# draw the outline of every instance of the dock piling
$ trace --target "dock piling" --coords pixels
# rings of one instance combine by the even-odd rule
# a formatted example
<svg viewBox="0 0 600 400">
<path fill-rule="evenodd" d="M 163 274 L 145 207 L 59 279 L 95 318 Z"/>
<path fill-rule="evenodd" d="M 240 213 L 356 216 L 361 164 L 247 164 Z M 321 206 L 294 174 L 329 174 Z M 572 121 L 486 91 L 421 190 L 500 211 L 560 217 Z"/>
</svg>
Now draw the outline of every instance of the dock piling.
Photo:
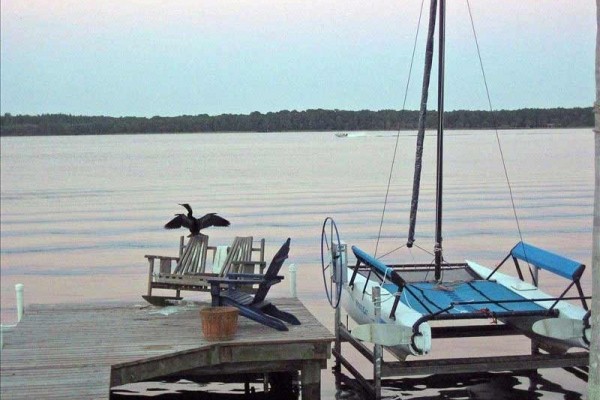
<svg viewBox="0 0 600 400">
<path fill-rule="evenodd" d="M 381 398 L 381 377 L 383 358 L 383 348 L 381 344 L 374 343 L 374 347 L 373 354 L 374 358 L 373 367 L 373 380 L 375 395 L 376 400 Z M 373 300 L 374 308 L 375 323 L 379 323 L 380 318 L 381 314 L 381 288 L 378 286 L 374 286 L 372 289 L 372 296 Z"/>
<path fill-rule="evenodd" d="M 313 399 L 317 400 L 321 398 L 320 394 L 321 390 L 321 381 L 320 376 L 321 370 L 320 363 L 317 361 L 305 361 L 302 366 L 301 375 L 301 391 L 302 399 Z"/>
</svg>

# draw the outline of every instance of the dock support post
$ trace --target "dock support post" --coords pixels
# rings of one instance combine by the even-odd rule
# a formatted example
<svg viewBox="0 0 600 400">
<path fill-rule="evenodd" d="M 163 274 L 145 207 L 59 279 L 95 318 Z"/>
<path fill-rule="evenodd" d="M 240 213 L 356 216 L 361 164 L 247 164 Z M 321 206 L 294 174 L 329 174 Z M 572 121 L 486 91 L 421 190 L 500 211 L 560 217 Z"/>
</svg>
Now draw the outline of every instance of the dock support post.
<svg viewBox="0 0 600 400">
<path fill-rule="evenodd" d="M 340 335 L 341 315 L 341 308 L 339 304 L 335 309 L 334 328 L 335 339 L 334 348 L 337 355 L 335 359 L 334 371 L 341 372 L 341 363 L 340 359 L 341 353 L 341 339 Z"/>
<path fill-rule="evenodd" d="M 383 350 L 382 345 L 374 343 L 374 350 L 373 354 L 374 358 L 373 369 L 373 387 L 376 400 L 381 398 L 381 377 L 383 357 Z M 381 288 L 378 286 L 374 286 L 372 289 L 372 298 L 374 306 L 374 315 L 375 319 L 374 323 L 379 323 L 381 312 L 381 297 L 380 292 Z"/>
<path fill-rule="evenodd" d="M 320 365 L 318 361 L 307 361 L 302 364 L 301 377 L 301 395 L 302 399 L 310 399 L 321 400 L 320 390 L 321 392 L 321 372 Z"/>
<path fill-rule="evenodd" d="M 335 353 L 339 355 L 335 357 L 334 371 L 341 372 L 341 335 L 340 331 L 341 323 L 341 305 L 338 303 L 335 309 L 334 329 L 335 339 L 334 347 Z M 347 285 L 347 246 L 343 241 L 338 248 L 337 244 L 335 249 L 340 255 L 339 266 L 342 272 L 341 277 L 341 282 L 337 282 L 337 285 Z M 347 325 L 346 323 L 345 329 L 349 329 Z"/>
<path fill-rule="evenodd" d="M 290 264 L 288 268 L 289 272 L 290 282 L 290 294 L 292 298 L 297 298 L 297 269 L 295 264 Z"/>
<path fill-rule="evenodd" d="M 15 285 L 16 295 L 17 319 L 17 322 L 20 322 L 23 316 L 24 312 L 24 285 L 22 284 L 17 284 Z"/>
</svg>

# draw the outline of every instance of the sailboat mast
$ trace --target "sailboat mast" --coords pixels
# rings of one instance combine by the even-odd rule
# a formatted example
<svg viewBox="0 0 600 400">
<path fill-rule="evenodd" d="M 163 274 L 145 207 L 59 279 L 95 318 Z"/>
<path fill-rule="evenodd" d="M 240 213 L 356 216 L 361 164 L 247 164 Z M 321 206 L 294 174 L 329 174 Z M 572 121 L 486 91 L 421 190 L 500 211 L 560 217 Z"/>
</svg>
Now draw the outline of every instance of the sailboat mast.
<svg viewBox="0 0 600 400">
<path fill-rule="evenodd" d="M 434 49 L 436 17 L 438 6 L 437 0 L 430 0 L 429 21 L 425 57 L 421 99 L 416 147 L 415 163 L 411 205 L 409 230 L 407 242 L 407 247 L 411 248 L 415 240 L 415 231 L 419 197 L 422 166 L 422 160 L 426 123 L 428 97 Z"/>
<path fill-rule="evenodd" d="M 441 266 L 443 258 L 442 251 L 442 203 L 443 181 L 443 143 L 444 99 L 445 45 L 445 8 L 446 4 L 445 0 L 440 0 L 439 5 L 439 26 L 438 31 L 439 35 L 438 78 L 438 114 L 437 137 L 437 168 L 436 191 L 436 218 L 434 254 L 435 258 L 435 281 L 441 280 Z"/>
</svg>

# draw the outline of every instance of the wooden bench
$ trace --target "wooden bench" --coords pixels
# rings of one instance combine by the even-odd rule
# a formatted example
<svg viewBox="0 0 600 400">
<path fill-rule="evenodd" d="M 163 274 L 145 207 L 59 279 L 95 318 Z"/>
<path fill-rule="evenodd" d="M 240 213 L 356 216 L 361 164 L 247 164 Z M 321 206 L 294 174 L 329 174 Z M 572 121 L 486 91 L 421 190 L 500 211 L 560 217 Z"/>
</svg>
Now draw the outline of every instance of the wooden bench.
<svg viewBox="0 0 600 400">
<path fill-rule="evenodd" d="M 257 247 L 254 243 L 253 237 L 236 237 L 229 248 L 228 253 L 220 273 L 214 273 L 206 272 L 207 257 L 211 251 L 213 260 L 217 247 L 208 245 L 208 236 L 200 234 L 190 238 L 186 246 L 182 237 L 180 241 L 180 257 L 149 255 L 144 255 L 149 262 L 148 285 L 147 294 L 142 296 L 149 303 L 162 306 L 171 301 L 181 300 L 181 290 L 192 291 L 210 292 L 210 285 L 206 279 L 223 276 L 231 272 L 240 272 L 263 273 L 265 265 L 264 258 L 264 239 L 259 240 Z M 153 295 L 153 289 L 164 289 L 175 290 L 175 296 L 159 296 Z M 252 260 L 254 253 L 258 254 L 258 260 Z M 158 271 L 154 270 L 158 262 Z"/>
</svg>

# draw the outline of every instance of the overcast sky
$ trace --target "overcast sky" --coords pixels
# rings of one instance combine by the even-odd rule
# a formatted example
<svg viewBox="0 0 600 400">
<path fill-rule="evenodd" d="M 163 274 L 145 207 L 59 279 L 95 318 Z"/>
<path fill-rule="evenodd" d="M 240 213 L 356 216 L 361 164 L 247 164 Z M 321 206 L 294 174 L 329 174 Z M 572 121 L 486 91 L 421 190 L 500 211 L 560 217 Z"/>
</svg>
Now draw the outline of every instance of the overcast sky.
<svg viewBox="0 0 600 400">
<path fill-rule="evenodd" d="M 417 0 L 1 0 L 1 113 L 24 114 L 59 113 L 120 116 L 184 115 L 261 112 L 317 108 L 355 110 L 401 109 L 406 85 L 421 1 Z M 590 0 L 469 0 L 494 109 L 591 106 L 594 100 L 595 2 Z M 470 23 L 466 0 L 448 0 L 446 109 L 489 109 Z M 418 109 L 428 6 L 426 2 L 407 105 L 407 109 Z M 435 96 L 430 97 L 430 105 L 435 106 Z"/>
</svg>

